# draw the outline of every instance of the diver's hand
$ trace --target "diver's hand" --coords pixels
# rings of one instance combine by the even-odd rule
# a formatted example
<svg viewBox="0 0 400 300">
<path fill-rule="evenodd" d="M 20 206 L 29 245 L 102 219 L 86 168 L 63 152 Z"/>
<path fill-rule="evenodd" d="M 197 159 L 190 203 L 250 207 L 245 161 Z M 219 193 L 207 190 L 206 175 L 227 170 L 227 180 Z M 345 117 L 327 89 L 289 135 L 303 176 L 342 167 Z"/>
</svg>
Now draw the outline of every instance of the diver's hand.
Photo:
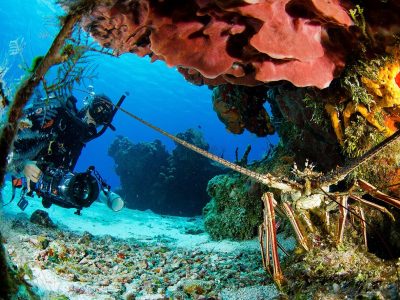
<svg viewBox="0 0 400 300">
<path fill-rule="evenodd" d="M 42 172 L 41 171 L 36 164 L 36 162 L 32 161 L 28 161 L 25 165 L 23 171 L 24 176 L 26 177 L 27 183 L 28 191 L 30 191 L 30 183 L 31 181 L 35 183 L 37 183 L 39 179 Z"/>
</svg>

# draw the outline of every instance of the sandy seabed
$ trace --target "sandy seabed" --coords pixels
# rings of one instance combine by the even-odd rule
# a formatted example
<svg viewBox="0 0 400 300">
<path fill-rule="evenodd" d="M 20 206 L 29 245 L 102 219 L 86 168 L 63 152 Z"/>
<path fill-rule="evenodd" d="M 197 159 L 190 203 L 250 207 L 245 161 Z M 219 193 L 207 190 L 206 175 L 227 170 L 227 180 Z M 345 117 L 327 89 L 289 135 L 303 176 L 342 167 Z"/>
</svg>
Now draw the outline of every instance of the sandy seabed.
<svg viewBox="0 0 400 300">
<path fill-rule="evenodd" d="M 4 208 L 0 224 L 6 234 L 5 246 L 13 262 L 19 267 L 27 270 L 25 278 L 40 294 L 42 299 L 54 299 L 55 296 L 64 295 L 71 299 L 227 299 L 270 299 L 276 297 L 279 293 L 262 267 L 258 239 L 240 242 L 224 241 L 212 241 L 204 231 L 202 217 L 189 218 L 157 215 L 150 211 L 139 211 L 126 208 L 116 213 L 107 208 L 104 204 L 95 202 L 90 208 L 83 210 L 81 216 L 75 215 L 74 210 L 53 206 L 48 209 L 43 208 L 39 198 L 28 198 L 29 206 L 22 212 L 17 205 L 18 193 L 15 200 Z M 28 218 L 37 208 L 48 212 L 57 228 L 49 228 L 31 223 Z M 10 198 L 11 190 L 8 182 L 3 191 L 3 199 L 6 204 Z M 294 240 L 281 241 L 288 249 L 293 248 Z"/>
</svg>

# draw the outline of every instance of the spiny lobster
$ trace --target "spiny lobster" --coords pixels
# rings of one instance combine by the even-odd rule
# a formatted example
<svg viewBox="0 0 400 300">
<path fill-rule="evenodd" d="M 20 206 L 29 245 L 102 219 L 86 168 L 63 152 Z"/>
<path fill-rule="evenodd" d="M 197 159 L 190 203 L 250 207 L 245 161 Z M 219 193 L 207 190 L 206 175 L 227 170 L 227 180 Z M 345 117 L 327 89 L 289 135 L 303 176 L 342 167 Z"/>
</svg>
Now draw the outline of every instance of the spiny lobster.
<svg viewBox="0 0 400 300">
<path fill-rule="evenodd" d="M 400 139 L 400 130 L 360 157 L 351 161 L 343 167 L 324 175 L 313 170 L 314 166 L 306 161 L 304 171 L 300 171 L 295 164 L 292 172 L 297 180 L 292 180 L 282 177 L 276 177 L 270 174 L 260 174 L 219 157 L 189 143 L 155 126 L 120 107 L 115 106 L 124 113 L 185 147 L 246 176 L 277 191 L 280 195 L 280 202 L 276 201 L 272 192 L 266 192 L 261 196 L 264 203 L 264 220 L 259 229 L 259 237 L 264 268 L 271 273 L 275 282 L 280 286 L 284 282 L 284 277 L 280 267 L 278 252 L 277 232 L 275 218 L 275 211 L 287 216 L 294 230 L 298 241 L 302 248 L 307 251 L 317 242 L 310 238 L 315 230 L 311 220 L 307 216 L 305 211 L 317 208 L 323 207 L 323 217 L 326 228 L 330 226 L 330 212 L 339 210 L 338 228 L 336 239 L 337 243 L 342 243 L 347 216 L 350 209 L 352 213 L 359 220 L 363 233 L 364 243 L 367 247 L 366 224 L 364 212 L 361 206 L 355 206 L 351 208 L 348 202 L 349 198 L 379 210 L 394 219 L 391 213 L 384 207 L 362 198 L 363 194 L 369 194 L 375 198 L 400 209 L 400 199 L 388 195 L 380 191 L 376 187 L 361 179 L 354 180 L 352 187 L 344 192 L 332 192 L 330 188 L 341 181 L 354 170 L 374 157 L 384 149 L 393 144 Z M 272 273 L 270 269 L 272 257 Z M 301 223 L 305 223 L 306 230 Z"/>
</svg>

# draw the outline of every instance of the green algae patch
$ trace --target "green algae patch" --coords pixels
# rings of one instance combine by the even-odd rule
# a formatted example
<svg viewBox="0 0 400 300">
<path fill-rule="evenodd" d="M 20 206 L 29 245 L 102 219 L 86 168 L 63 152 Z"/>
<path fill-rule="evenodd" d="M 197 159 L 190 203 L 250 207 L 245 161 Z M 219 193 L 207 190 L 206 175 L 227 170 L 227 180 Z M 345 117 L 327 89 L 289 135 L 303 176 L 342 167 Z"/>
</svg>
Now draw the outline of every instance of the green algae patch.
<svg viewBox="0 0 400 300">
<path fill-rule="evenodd" d="M 254 237 L 257 231 L 258 226 L 262 221 L 262 213 L 261 190 L 260 185 L 243 176 L 234 174 L 236 175 L 219 175 L 210 180 L 207 187 L 207 192 L 213 199 L 207 204 L 203 210 L 205 229 L 212 239 L 217 240 L 226 239 L 241 240 L 250 239 Z"/>
</svg>

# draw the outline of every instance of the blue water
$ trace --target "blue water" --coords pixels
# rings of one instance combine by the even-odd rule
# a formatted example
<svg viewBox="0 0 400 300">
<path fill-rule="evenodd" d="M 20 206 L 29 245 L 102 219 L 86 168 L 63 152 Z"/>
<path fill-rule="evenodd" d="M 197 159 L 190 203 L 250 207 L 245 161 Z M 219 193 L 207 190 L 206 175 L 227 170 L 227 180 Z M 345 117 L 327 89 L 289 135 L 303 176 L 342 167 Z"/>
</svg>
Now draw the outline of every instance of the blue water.
<svg viewBox="0 0 400 300">
<path fill-rule="evenodd" d="M 278 137 L 259 138 L 252 134 L 248 133 L 236 135 L 229 133 L 218 119 L 212 108 L 211 92 L 206 86 L 200 87 L 190 84 L 173 68 L 168 67 L 162 62 L 150 63 L 149 58 L 139 58 L 129 53 L 117 58 L 102 55 L 95 58 L 98 76 L 92 83 L 97 93 L 105 93 L 116 102 L 124 92 L 130 93 L 123 105 L 124 108 L 159 127 L 173 134 L 182 132 L 189 128 L 201 128 L 207 141 L 210 145 L 210 151 L 231 161 L 235 160 L 235 149 L 239 146 L 239 153 L 242 154 L 249 143 L 253 147 L 249 159 L 261 159 L 268 150 L 270 143 L 276 143 Z M 5 78 L 7 82 L 12 82 L 24 73 L 18 66 L 22 59 L 18 56 L 9 56 L 9 42 L 18 38 L 23 38 L 26 44 L 23 53 L 24 60 L 29 64 L 35 56 L 45 54 L 51 43 L 57 31 L 57 22 L 56 15 L 61 15 L 63 11 L 48 0 L 2 0 L 0 6 L 0 43 L 1 47 L 0 56 L 0 64 L 7 59 L 10 69 Z M 114 162 L 107 154 L 108 147 L 117 135 L 127 136 L 134 143 L 159 139 L 171 150 L 175 147 L 173 142 L 125 115 L 119 111 L 116 116 L 113 123 L 117 130 L 116 132 L 109 131 L 98 139 L 90 142 L 84 150 L 76 167 L 76 171 L 83 171 L 90 165 L 95 165 L 104 178 L 114 187 L 119 186 L 119 179 L 114 170 Z M 81 92 L 77 91 L 73 94 L 80 100 L 86 95 Z M 86 89 L 84 85 L 80 89 Z"/>
</svg>

